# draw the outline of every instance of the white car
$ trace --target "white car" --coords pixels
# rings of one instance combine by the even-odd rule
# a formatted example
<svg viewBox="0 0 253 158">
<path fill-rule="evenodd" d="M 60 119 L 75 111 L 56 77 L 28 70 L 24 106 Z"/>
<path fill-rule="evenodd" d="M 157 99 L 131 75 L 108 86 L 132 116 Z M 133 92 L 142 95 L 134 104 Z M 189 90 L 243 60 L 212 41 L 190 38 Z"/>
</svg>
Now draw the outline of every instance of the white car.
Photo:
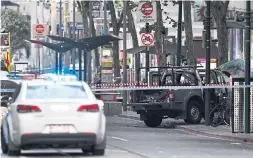
<svg viewBox="0 0 253 158">
<path fill-rule="evenodd" d="M 8 105 L 0 104 L 3 106 L 8 106 L 8 112 L 2 120 L 1 133 L 1 146 L 3 154 L 14 155 L 19 155 L 22 149 L 23 150 L 42 148 L 81 148 L 85 152 L 91 152 L 95 155 L 104 155 L 106 144 L 106 119 L 103 110 L 104 103 L 100 100 L 97 100 L 93 93 L 87 84 L 83 82 L 73 81 L 74 82 L 51 81 L 39 81 L 33 80 L 31 81 L 22 81 L 17 89 L 10 99 Z"/>
<path fill-rule="evenodd" d="M 39 76 L 41 77 L 39 78 L 43 78 L 45 80 L 61 81 L 78 81 L 77 77 L 74 75 L 65 75 L 67 74 L 63 75 L 49 74 L 43 74 Z"/>
</svg>

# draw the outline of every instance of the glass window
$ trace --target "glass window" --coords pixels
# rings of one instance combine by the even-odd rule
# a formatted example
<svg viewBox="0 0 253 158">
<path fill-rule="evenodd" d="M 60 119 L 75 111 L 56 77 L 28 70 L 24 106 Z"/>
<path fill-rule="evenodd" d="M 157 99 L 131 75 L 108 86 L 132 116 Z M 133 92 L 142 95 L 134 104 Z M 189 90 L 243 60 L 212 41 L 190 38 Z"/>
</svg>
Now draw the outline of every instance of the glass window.
<svg viewBox="0 0 253 158">
<path fill-rule="evenodd" d="M 180 81 L 180 83 L 190 84 L 191 85 L 195 85 L 195 78 L 192 74 L 186 73 L 185 73 L 181 76 Z"/>
<path fill-rule="evenodd" d="M 218 82 L 219 84 L 223 84 L 224 82 L 222 73 L 221 73 L 217 71 L 216 73 Z"/>
<path fill-rule="evenodd" d="M 88 97 L 88 96 L 85 90 L 82 86 L 63 85 L 49 85 L 51 86 L 44 85 L 41 85 L 37 86 L 28 86 L 27 88 L 26 99 L 66 99 L 87 99 Z"/>
</svg>

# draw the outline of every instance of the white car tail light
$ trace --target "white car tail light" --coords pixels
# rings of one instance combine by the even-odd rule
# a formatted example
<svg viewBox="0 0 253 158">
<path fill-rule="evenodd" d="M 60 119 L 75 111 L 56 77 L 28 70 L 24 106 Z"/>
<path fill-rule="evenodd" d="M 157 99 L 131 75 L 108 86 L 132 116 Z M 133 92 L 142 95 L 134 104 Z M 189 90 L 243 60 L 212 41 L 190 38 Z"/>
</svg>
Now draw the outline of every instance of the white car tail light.
<svg viewBox="0 0 253 158">
<path fill-rule="evenodd" d="M 18 105 L 17 108 L 17 112 L 22 113 L 28 113 L 37 112 L 41 112 L 41 110 L 38 106 L 34 105 Z"/>
<path fill-rule="evenodd" d="M 98 104 L 91 104 L 89 105 L 81 105 L 78 109 L 77 111 L 82 112 L 98 112 L 99 111 L 99 107 Z"/>
</svg>

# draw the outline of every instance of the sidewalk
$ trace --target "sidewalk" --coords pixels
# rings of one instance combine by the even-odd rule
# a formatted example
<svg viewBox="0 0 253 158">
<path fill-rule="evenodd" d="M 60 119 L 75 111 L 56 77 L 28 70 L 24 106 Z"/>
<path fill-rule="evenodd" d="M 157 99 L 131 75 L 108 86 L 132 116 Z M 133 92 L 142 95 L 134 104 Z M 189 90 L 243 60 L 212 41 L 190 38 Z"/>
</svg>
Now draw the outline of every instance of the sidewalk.
<svg viewBox="0 0 253 158">
<path fill-rule="evenodd" d="M 220 139 L 224 139 L 236 141 L 253 143 L 253 133 L 249 134 L 239 133 L 232 133 L 230 129 L 230 126 L 224 125 L 223 125 L 216 127 L 201 125 L 181 125 L 176 128 L 184 131 L 186 132 L 203 136 L 216 138 Z"/>
<path fill-rule="evenodd" d="M 204 124 L 196 125 L 188 125 L 184 123 L 183 124 L 181 120 L 168 119 L 168 121 L 171 121 L 176 122 L 176 129 L 181 130 L 188 133 L 195 134 L 203 136 L 216 138 L 219 139 L 224 139 L 236 141 L 253 143 L 253 133 L 249 134 L 239 133 L 231 133 L 230 127 L 226 125 L 222 125 L 215 128 L 211 126 L 205 126 Z M 136 112 L 130 111 L 126 111 L 119 115 L 119 117 L 132 119 L 137 120 L 139 120 L 139 116 Z"/>
</svg>

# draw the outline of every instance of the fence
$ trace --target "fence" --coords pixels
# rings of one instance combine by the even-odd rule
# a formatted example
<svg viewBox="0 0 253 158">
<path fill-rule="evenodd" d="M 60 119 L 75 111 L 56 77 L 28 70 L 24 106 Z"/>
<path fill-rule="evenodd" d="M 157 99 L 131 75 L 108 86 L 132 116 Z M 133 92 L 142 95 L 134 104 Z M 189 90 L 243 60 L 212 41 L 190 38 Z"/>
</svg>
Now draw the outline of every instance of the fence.
<svg viewBox="0 0 253 158">
<path fill-rule="evenodd" d="M 244 132 L 244 88 L 233 88 L 232 91 L 232 105 L 234 105 L 233 114 L 232 112 L 231 129 L 232 133 L 239 133 Z M 250 90 L 250 112 L 251 110 L 250 117 L 250 128 L 252 133 L 253 131 L 253 87 L 251 87 Z M 232 81 L 233 86 L 240 86 L 245 85 L 245 78 L 233 78 Z M 253 85 L 253 78 L 251 78 L 251 85 Z"/>
</svg>

